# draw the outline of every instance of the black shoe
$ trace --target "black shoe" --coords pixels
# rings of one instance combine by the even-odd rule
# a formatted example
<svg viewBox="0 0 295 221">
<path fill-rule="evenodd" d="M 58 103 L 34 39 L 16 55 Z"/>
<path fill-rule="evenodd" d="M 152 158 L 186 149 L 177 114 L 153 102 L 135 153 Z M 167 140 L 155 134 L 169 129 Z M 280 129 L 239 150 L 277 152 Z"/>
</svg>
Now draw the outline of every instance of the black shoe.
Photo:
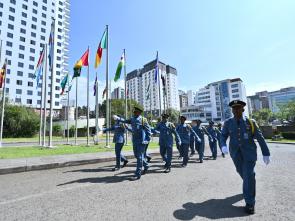
<svg viewBox="0 0 295 221">
<path fill-rule="evenodd" d="M 222 152 L 222 157 L 225 158 L 225 154 L 223 153 Z"/>
<path fill-rule="evenodd" d="M 141 176 L 136 175 L 134 176 L 129 180 L 134 181 L 138 180 L 142 177 Z"/>
<path fill-rule="evenodd" d="M 203 163 L 203 159 L 202 160 L 201 158 L 200 163 Z"/>
<path fill-rule="evenodd" d="M 255 206 L 254 205 L 246 204 L 245 208 L 245 212 L 251 215 L 255 213 Z"/>
<path fill-rule="evenodd" d="M 126 159 L 121 167 L 122 168 L 123 168 L 127 165 L 129 161 L 127 160 Z"/>
<path fill-rule="evenodd" d="M 112 169 L 112 171 L 116 171 L 120 169 L 119 167 L 116 167 Z"/>
<path fill-rule="evenodd" d="M 142 175 L 145 175 L 147 173 L 148 169 L 148 167 L 144 168 L 144 170 L 142 171 Z"/>
<path fill-rule="evenodd" d="M 195 153 L 191 153 L 190 156 L 191 157 L 193 157 Z"/>
<path fill-rule="evenodd" d="M 185 168 L 187 165 L 186 164 L 182 164 L 181 167 Z"/>
<path fill-rule="evenodd" d="M 152 158 L 148 156 L 146 157 L 147 159 L 148 164 L 150 162 Z"/>
<path fill-rule="evenodd" d="M 171 168 L 169 167 L 165 169 L 167 170 L 164 171 L 164 173 L 170 173 L 171 172 Z"/>
<path fill-rule="evenodd" d="M 165 169 L 167 169 L 167 163 L 164 163 L 166 164 L 162 167 Z"/>
</svg>

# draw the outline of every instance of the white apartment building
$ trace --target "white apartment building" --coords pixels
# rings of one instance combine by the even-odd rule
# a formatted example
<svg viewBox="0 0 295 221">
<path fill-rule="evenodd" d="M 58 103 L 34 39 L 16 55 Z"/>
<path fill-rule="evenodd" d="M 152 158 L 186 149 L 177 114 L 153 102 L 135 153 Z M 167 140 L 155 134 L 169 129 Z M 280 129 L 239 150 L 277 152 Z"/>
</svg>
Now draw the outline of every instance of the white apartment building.
<svg viewBox="0 0 295 221">
<path fill-rule="evenodd" d="M 185 107 L 181 110 L 182 114 L 187 116 L 188 120 L 193 120 L 195 116 L 199 116 L 196 118 L 202 119 L 207 121 L 211 120 L 216 121 L 223 121 L 228 118 L 232 116 L 231 108 L 228 106 L 229 102 L 233 100 L 238 99 L 242 100 L 247 103 L 246 92 L 244 84 L 240 78 L 233 79 L 228 79 L 216 82 L 211 83 L 203 88 L 199 89 L 196 93 L 195 102 L 194 106 L 190 105 L 186 108 Z M 244 114 L 248 117 L 248 108 L 245 108 Z"/>
<path fill-rule="evenodd" d="M 42 78 L 37 89 L 36 79 L 32 79 L 42 49 L 48 42 L 51 29 L 52 19 L 55 18 L 55 44 L 54 42 L 55 55 L 53 60 L 54 70 L 54 92 L 53 109 L 61 109 L 60 84 L 63 77 L 68 71 L 68 56 L 69 34 L 70 4 L 70 0 L 0 0 L 0 38 L 2 41 L 1 66 L 6 58 L 7 59 L 6 94 L 11 102 L 36 108 L 40 107 L 41 101 L 41 96 Z M 50 104 L 50 97 L 51 75 L 48 70 L 47 89 L 47 108 Z"/>
<path fill-rule="evenodd" d="M 125 92 L 124 88 L 118 87 L 114 89 L 111 94 L 111 99 L 124 99 L 125 97 Z"/>
<path fill-rule="evenodd" d="M 195 103 L 195 98 L 196 94 L 195 91 L 191 90 L 188 90 L 187 92 L 188 102 L 188 106 L 194 105 Z"/>
<path fill-rule="evenodd" d="M 177 73 L 176 69 L 159 61 L 158 65 L 159 73 L 159 78 L 160 84 L 155 82 L 155 74 L 156 60 L 155 60 L 145 65 L 142 69 L 138 69 L 131 72 L 127 74 L 127 84 L 128 98 L 134 99 L 141 104 L 144 108 L 146 113 L 150 113 L 152 110 L 152 114 L 159 117 L 160 103 L 163 112 L 165 104 L 165 108 L 171 108 L 179 110 L 179 100 L 177 82 Z M 161 76 L 165 76 L 166 82 L 166 86 L 167 94 L 164 102 L 164 96 L 163 87 L 161 79 Z M 161 102 L 159 102 L 159 98 L 161 98 Z"/>
</svg>

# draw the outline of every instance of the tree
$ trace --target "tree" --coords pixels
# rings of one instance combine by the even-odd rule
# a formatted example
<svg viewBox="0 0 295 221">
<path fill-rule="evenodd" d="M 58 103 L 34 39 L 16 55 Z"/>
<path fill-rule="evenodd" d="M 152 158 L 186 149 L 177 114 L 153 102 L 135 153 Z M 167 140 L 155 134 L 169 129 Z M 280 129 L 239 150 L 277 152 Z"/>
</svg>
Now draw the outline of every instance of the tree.
<svg viewBox="0 0 295 221">
<path fill-rule="evenodd" d="M 170 121 L 174 123 L 175 124 L 177 123 L 180 115 L 180 112 L 174 109 L 170 108 L 167 109 L 167 114 L 168 114 L 170 115 L 169 120 Z"/>
<path fill-rule="evenodd" d="M 21 106 L 9 105 L 9 104 L 5 106 L 4 120 L 3 127 L 3 137 L 32 137 L 37 134 L 37 133 L 39 129 L 39 115 L 30 108 L 25 107 Z"/>
<path fill-rule="evenodd" d="M 295 120 L 295 101 L 291 101 L 286 104 L 284 105 L 279 105 L 279 111 L 280 112 L 276 113 L 276 117 L 281 120 L 289 120 L 294 122 Z"/>
<path fill-rule="evenodd" d="M 272 114 L 271 110 L 265 108 L 257 111 L 254 111 L 252 114 L 252 118 L 253 118 L 257 121 L 258 125 L 263 125 L 268 124 L 269 121 L 272 115 Z"/>
</svg>

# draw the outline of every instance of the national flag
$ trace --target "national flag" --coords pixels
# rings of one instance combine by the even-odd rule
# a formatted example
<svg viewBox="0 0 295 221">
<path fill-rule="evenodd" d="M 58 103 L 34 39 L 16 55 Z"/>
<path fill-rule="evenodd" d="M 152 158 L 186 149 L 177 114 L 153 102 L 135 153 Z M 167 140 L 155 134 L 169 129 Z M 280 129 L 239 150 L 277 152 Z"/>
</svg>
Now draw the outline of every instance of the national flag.
<svg viewBox="0 0 295 221">
<path fill-rule="evenodd" d="M 105 30 L 101 39 L 96 53 L 95 64 L 95 68 L 97 68 L 101 62 L 103 49 L 106 49 L 107 47 L 107 34 L 108 36 L 107 30 Z"/>
<path fill-rule="evenodd" d="M 60 86 L 61 84 L 61 88 L 62 90 L 60 94 L 61 95 L 63 95 L 64 92 L 68 81 L 68 73 L 62 80 Z"/>
<path fill-rule="evenodd" d="M 164 95 L 166 95 L 166 79 L 163 74 L 162 76 L 161 74 L 161 78 L 163 87 Z"/>
<path fill-rule="evenodd" d="M 36 88 L 38 88 L 40 79 L 42 76 L 42 74 L 41 74 L 43 70 L 44 62 L 45 58 L 44 60 L 45 53 L 44 46 L 43 49 L 39 57 L 38 62 L 36 66 L 35 72 L 33 78 L 34 79 L 36 79 Z"/>
<path fill-rule="evenodd" d="M 53 20 L 51 25 L 51 29 L 49 39 L 48 45 L 49 47 L 49 52 L 48 56 L 49 62 L 49 69 L 51 72 L 53 64 L 54 48 L 54 37 L 55 21 Z"/>
<path fill-rule="evenodd" d="M 1 69 L 0 70 L 0 88 L 2 88 L 5 80 L 6 71 L 7 61 L 6 59 Z"/>
<path fill-rule="evenodd" d="M 121 75 L 122 68 L 125 64 L 125 60 L 124 51 L 123 53 L 120 60 L 119 64 L 118 64 L 114 80 L 115 82 L 119 80 L 117 79 L 120 79 L 120 75 Z"/>
<path fill-rule="evenodd" d="M 158 53 L 157 51 L 156 60 L 155 71 L 154 80 L 155 78 L 155 83 L 159 82 L 158 81 Z"/>
<path fill-rule="evenodd" d="M 82 66 L 88 66 L 89 64 L 89 60 L 88 62 L 89 56 L 89 49 L 87 49 L 87 50 L 82 56 L 80 59 L 80 60 L 77 61 L 73 69 L 74 71 L 74 73 L 73 78 L 78 77 L 80 77 Z"/>
<path fill-rule="evenodd" d="M 103 99 L 105 95 L 107 90 L 106 91 L 106 87 L 103 91 L 102 97 Z"/>
<path fill-rule="evenodd" d="M 97 91 L 96 91 L 97 77 L 97 75 L 95 80 L 93 90 L 94 88 L 94 92 L 93 96 L 96 96 Z"/>
</svg>

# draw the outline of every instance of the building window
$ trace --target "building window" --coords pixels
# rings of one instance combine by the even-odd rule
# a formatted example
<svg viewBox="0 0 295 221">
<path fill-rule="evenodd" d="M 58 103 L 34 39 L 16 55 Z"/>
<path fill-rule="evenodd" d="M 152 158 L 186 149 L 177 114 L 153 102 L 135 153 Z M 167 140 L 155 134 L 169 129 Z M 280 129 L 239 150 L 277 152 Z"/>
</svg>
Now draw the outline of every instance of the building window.
<svg viewBox="0 0 295 221">
<path fill-rule="evenodd" d="M 10 0 L 10 3 L 15 5 L 16 4 L 16 0 Z"/>
<path fill-rule="evenodd" d="M 35 9 L 34 9 L 31 11 L 35 14 L 37 14 L 37 10 Z"/>
<path fill-rule="evenodd" d="M 27 18 L 27 14 L 23 12 L 22 13 L 22 17 L 23 17 Z"/>
<path fill-rule="evenodd" d="M 28 77 L 30 78 L 34 78 L 35 75 L 32 73 L 28 73 Z"/>
<path fill-rule="evenodd" d="M 28 82 L 28 87 L 33 87 L 33 82 Z"/>
<path fill-rule="evenodd" d="M 45 21 L 41 21 L 41 24 L 45 26 L 46 26 L 46 22 Z"/>
<path fill-rule="evenodd" d="M 38 96 L 41 96 L 42 94 L 42 92 L 38 91 Z"/>
<path fill-rule="evenodd" d="M 32 104 L 32 99 L 27 99 L 27 104 Z"/>
<path fill-rule="evenodd" d="M 26 26 L 26 21 L 22 20 L 21 19 L 21 24 L 25 26 Z"/>
<path fill-rule="evenodd" d="M 0 8 L 3 8 L 3 3 L 0 3 Z"/>
<path fill-rule="evenodd" d="M 28 9 L 27 5 L 24 5 L 23 3 L 22 8 L 26 10 Z"/>
<path fill-rule="evenodd" d="M 32 70 L 34 70 L 34 65 L 29 65 L 29 69 Z"/>
<path fill-rule="evenodd" d="M 232 93 L 238 93 L 239 91 L 239 89 L 236 89 L 232 90 Z"/>
<path fill-rule="evenodd" d="M 8 29 L 14 30 L 14 26 L 12 24 L 8 24 Z"/>
<path fill-rule="evenodd" d="M 38 3 L 34 1 L 33 0 L 33 5 L 37 7 L 38 7 Z"/>
<path fill-rule="evenodd" d="M 55 98 L 59 98 L 59 94 L 55 94 Z"/>
<path fill-rule="evenodd" d="M 6 78 L 6 83 L 9 84 L 10 83 L 10 79 L 8 78 Z"/>
<path fill-rule="evenodd" d="M 12 56 L 12 52 L 8 50 L 6 50 L 6 55 L 8 56 Z"/>
<path fill-rule="evenodd" d="M 231 96 L 234 98 L 238 98 L 239 96 L 239 94 L 235 94 Z"/>
<path fill-rule="evenodd" d="M 25 38 L 21 36 L 20 39 L 20 41 L 25 42 Z"/>
<path fill-rule="evenodd" d="M 32 16 L 32 21 L 37 22 L 37 18 Z"/>
<path fill-rule="evenodd" d="M 21 98 L 15 98 L 15 102 L 17 103 L 21 103 Z"/>
<path fill-rule="evenodd" d="M 231 88 L 237 88 L 238 86 L 238 84 L 233 84 L 232 83 Z"/>
<path fill-rule="evenodd" d="M 9 7 L 9 11 L 15 13 L 15 9 L 11 7 Z"/>
<path fill-rule="evenodd" d="M 19 54 L 19 58 L 24 59 L 24 54 Z"/>
<path fill-rule="evenodd" d="M 20 62 L 18 62 L 17 65 L 18 67 L 23 68 L 24 67 L 24 63 Z"/>
<path fill-rule="evenodd" d="M 36 30 L 36 25 L 32 24 L 31 27 L 31 28 Z"/>
<path fill-rule="evenodd" d="M 42 17 L 45 18 L 46 18 L 46 14 L 42 13 Z"/>
<path fill-rule="evenodd" d="M 17 71 L 17 76 L 23 76 L 23 72 L 21 71 Z"/>
<path fill-rule="evenodd" d="M 21 50 L 25 50 L 25 46 L 21 45 L 19 45 L 19 49 Z"/>
<path fill-rule="evenodd" d="M 30 52 L 33 53 L 35 53 L 35 49 L 34 48 L 30 48 Z"/>
<path fill-rule="evenodd" d="M 6 46 L 11 47 L 13 46 L 13 43 L 8 41 L 6 42 Z"/>
<path fill-rule="evenodd" d="M 46 33 L 46 30 L 43 28 L 41 28 L 41 32 L 44 33 Z"/>
<path fill-rule="evenodd" d="M 14 21 L 14 17 L 10 15 L 9 16 L 9 20 Z"/>
<path fill-rule="evenodd" d="M 47 11 L 47 7 L 43 6 L 42 5 L 42 9 L 45 11 Z"/>
<path fill-rule="evenodd" d="M 30 59 L 29 57 L 30 61 L 35 61 L 35 58 L 31 56 L 30 55 Z"/>
<path fill-rule="evenodd" d="M 22 28 L 21 27 L 20 31 L 22 34 L 26 34 L 26 30 Z"/>
<path fill-rule="evenodd" d="M 22 95 L 20 94 L 22 94 L 22 90 L 20 89 L 16 89 L 16 94 Z"/>
<path fill-rule="evenodd" d="M 32 41 L 31 39 L 30 44 L 35 45 L 36 43 L 33 39 Z"/>
<path fill-rule="evenodd" d="M 27 95 L 33 95 L 33 91 L 29 90 L 27 91 Z"/>
<path fill-rule="evenodd" d="M 55 106 L 59 106 L 59 102 L 55 102 Z"/>
<path fill-rule="evenodd" d="M 21 80 L 17 80 L 16 83 L 18 85 L 22 85 L 22 81 Z"/>
<path fill-rule="evenodd" d="M 42 41 L 43 39 L 45 42 L 45 36 L 42 36 L 40 37 Z"/>
<path fill-rule="evenodd" d="M 12 38 L 13 38 L 13 34 L 8 32 L 7 35 L 7 37 Z"/>
</svg>

